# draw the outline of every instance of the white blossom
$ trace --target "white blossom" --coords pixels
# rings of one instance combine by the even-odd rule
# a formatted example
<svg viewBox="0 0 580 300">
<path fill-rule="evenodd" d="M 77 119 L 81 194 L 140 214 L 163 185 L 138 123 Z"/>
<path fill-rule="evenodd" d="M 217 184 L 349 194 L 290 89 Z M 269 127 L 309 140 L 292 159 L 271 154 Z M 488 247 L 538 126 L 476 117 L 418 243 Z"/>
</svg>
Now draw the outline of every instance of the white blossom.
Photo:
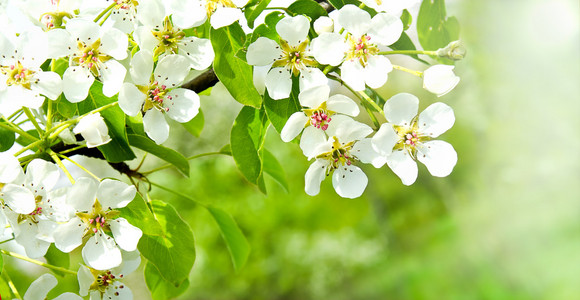
<svg viewBox="0 0 580 300">
<path fill-rule="evenodd" d="M 82 118 L 76 126 L 73 131 L 76 134 L 81 134 L 86 141 L 87 148 L 93 148 L 107 143 L 112 140 L 108 134 L 108 129 L 106 124 L 98 111 L 97 113 L 90 114 Z"/>
<path fill-rule="evenodd" d="M 459 82 L 460 78 L 453 73 L 454 66 L 448 65 L 433 65 L 423 72 L 423 87 L 430 92 L 435 94 L 440 97 L 450 92 Z"/>
<path fill-rule="evenodd" d="M 47 273 L 42 275 L 33 282 L 31 283 L 23 297 L 24 300 L 42 300 L 46 299 L 48 293 L 56 286 L 58 282 L 54 275 Z M 60 295 L 52 300 L 82 300 L 81 297 L 73 293 L 68 292 Z"/>
</svg>

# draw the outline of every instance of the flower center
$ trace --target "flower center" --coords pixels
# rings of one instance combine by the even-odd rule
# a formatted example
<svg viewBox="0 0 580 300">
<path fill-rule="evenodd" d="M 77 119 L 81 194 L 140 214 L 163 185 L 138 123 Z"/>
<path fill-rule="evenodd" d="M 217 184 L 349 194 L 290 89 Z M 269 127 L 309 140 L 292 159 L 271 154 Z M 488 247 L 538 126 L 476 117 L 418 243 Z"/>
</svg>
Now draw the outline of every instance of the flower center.
<svg viewBox="0 0 580 300">
<path fill-rule="evenodd" d="M 422 135 L 418 130 L 418 125 L 416 120 L 413 120 L 409 126 L 399 126 L 395 125 L 393 126 L 395 131 L 399 137 L 398 143 L 394 146 L 394 150 L 406 150 L 414 159 L 416 156 L 417 149 L 424 141 L 430 140 L 429 136 Z"/>
<path fill-rule="evenodd" d="M 113 283 L 124 276 L 121 274 L 116 276 L 109 270 L 105 271 L 101 271 L 89 268 L 91 272 L 94 277 L 94 281 L 89 288 L 89 290 L 93 290 L 98 291 L 103 295 L 109 287 L 124 289 L 124 285 L 114 286 Z M 120 294 L 118 292 L 114 292 L 115 296 L 117 296 Z"/>
<path fill-rule="evenodd" d="M 159 85 L 158 81 L 154 81 L 148 86 L 137 86 L 143 93 L 147 95 L 146 101 L 143 106 L 143 112 L 145 112 L 152 108 L 154 108 L 162 112 L 166 112 L 169 111 L 169 107 L 164 107 L 164 101 L 170 100 L 169 101 L 173 100 L 173 96 L 168 94 L 169 90 L 166 85 Z"/>
<path fill-rule="evenodd" d="M 90 70 L 95 77 L 99 77 L 101 65 L 105 62 L 112 58 L 99 50 L 101 43 L 100 38 L 93 43 L 89 45 L 81 41 L 77 41 L 77 46 L 78 50 L 77 53 L 73 54 L 73 63 L 82 67 Z"/>
<path fill-rule="evenodd" d="M 207 15 L 209 19 L 213 13 L 218 9 L 216 8 L 223 7 L 236 8 L 236 5 L 230 0 L 206 0 L 206 5 Z"/>
<path fill-rule="evenodd" d="M 40 206 L 42 203 L 43 197 L 39 195 L 38 194 L 35 198 L 36 203 L 36 207 L 31 213 L 27 214 L 19 214 L 17 218 L 18 225 L 19 224 L 21 224 L 25 222 L 29 221 L 33 223 L 38 223 L 37 216 L 41 216 L 43 208 Z"/>
<path fill-rule="evenodd" d="M 69 13 L 61 11 L 56 11 L 54 12 L 50 12 L 42 14 L 39 20 L 43 25 L 44 26 L 43 30 L 49 30 L 57 28 L 64 28 L 63 24 L 63 20 L 65 17 L 72 20 L 73 16 Z M 54 2 L 53 5 L 55 5 Z"/>
<path fill-rule="evenodd" d="M 371 37 L 366 35 L 366 34 L 357 39 L 349 34 L 348 37 L 348 43 L 350 48 L 346 54 L 346 60 L 352 60 L 350 61 L 358 60 L 363 67 L 367 65 L 368 59 L 371 56 L 378 54 L 381 51 L 374 44 L 370 43 Z"/>
<path fill-rule="evenodd" d="M 291 70 L 293 75 L 297 77 L 300 71 L 309 66 L 313 66 L 317 63 L 313 58 L 306 53 L 306 49 L 309 43 L 309 40 L 305 40 L 297 46 L 290 46 L 287 41 L 280 39 L 280 43 L 282 51 L 282 53 L 277 61 L 275 61 L 272 67 L 285 67 L 289 70 Z"/>
<path fill-rule="evenodd" d="M 115 0 L 116 5 L 115 6 L 114 8 L 118 10 L 122 9 L 126 10 L 137 7 L 139 3 L 135 0 Z"/>
<path fill-rule="evenodd" d="M 174 28 L 168 16 L 163 20 L 163 29 L 161 30 L 156 29 L 152 30 L 152 34 L 157 38 L 158 44 L 154 52 L 154 56 L 158 57 L 161 53 L 174 54 L 178 53 L 178 45 L 181 40 L 185 37 L 185 33 L 181 31 L 177 28 Z"/>
<path fill-rule="evenodd" d="M 8 66 L 0 66 L 0 72 L 5 75 L 7 75 L 7 80 L 6 82 L 7 86 L 20 85 L 26 89 L 30 89 L 31 80 L 35 73 L 35 72 L 30 70 L 26 68 L 18 61 L 16 64 Z"/>
<path fill-rule="evenodd" d="M 346 165 L 350 166 L 356 158 L 349 153 L 353 149 L 354 142 L 350 142 L 346 144 L 339 142 L 337 137 L 333 136 L 334 142 L 333 140 L 332 150 L 328 152 L 321 154 L 316 157 L 318 159 L 324 159 L 328 160 L 330 164 L 327 170 L 327 175 L 332 171 L 342 166 Z"/>
<path fill-rule="evenodd" d="M 306 126 L 311 125 L 322 130 L 326 131 L 328 127 L 331 120 L 332 120 L 331 116 L 335 114 L 335 112 L 328 110 L 326 106 L 326 102 L 323 102 L 318 108 L 314 109 L 303 109 L 303 112 L 310 118 Z"/>
<path fill-rule="evenodd" d="M 92 207 L 92 211 L 87 213 L 83 212 L 78 212 L 77 215 L 87 226 L 88 229 L 85 235 L 93 233 L 97 233 L 99 230 L 110 231 L 110 229 L 108 221 L 114 219 L 120 215 L 120 211 L 109 209 L 104 211 L 99 201 L 95 199 L 95 202 Z"/>
</svg>

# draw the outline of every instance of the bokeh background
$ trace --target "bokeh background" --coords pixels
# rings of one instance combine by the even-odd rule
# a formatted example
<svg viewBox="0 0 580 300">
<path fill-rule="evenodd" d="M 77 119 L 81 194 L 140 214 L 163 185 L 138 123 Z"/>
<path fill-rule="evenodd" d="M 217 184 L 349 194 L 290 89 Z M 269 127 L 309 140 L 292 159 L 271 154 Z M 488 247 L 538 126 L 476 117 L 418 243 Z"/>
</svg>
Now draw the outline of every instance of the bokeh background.
<svg viewBox="0 0 580 300">
<path fill-rule="evenodd" d="M 379 169 L 368 166 L 364 169 L 369 177 L 369 185 L 360 199 L 342 199 L 336 195 L 329 180 L 325 181 L 318 196 L 310 197 L 303 192 L 305 172 L 308 166 L 297 144 L 284 144 L 272 129 L 265 144 L 285 168 L 290 186 L 288 193 L 270 177 L 266 178 L 267 196 L 245 181 L 230 156 L 211 156 L 191 160 L 192 175 L 187 180 L 171 169 L 153 174 L 150 180 L 225 209 L 235 218 L 247 237 L 252 249 L 247 265 L 238 273 L 234 272 L 227 249 L 214 222 L 206 210 L 164 191 L 154 190 L 151 197 L 172 203 L 192 227 L 195 235 L 197 256 L 190 278 L 190 288 L 178 299 L 580 299 L 580 10 L 578 0 L 451 1 L 447 0 L 448 15 L 457 16 L 461 26 L 461 38 L 467 47 L 467 58 L 458 62 L 455 71 L 461 78 L 460 85 L 450 93 L 439 98 L 423 90 L 421 79 L 394 70 L 381 93 L 386 99 L 399 92 L 412 92 L 421 99 L 420 110 L 437 101 L 448 103 L 455 110 L 456 124 L 440 138 L 453 144 L 459 155 L 458 165 L 448 178 L 435 178 L 421 165 L 417 182 L 408 188 L 386 167 Z M 239 108 L 219 84 L 202 102 L 206 125 L 199 140 L 190 136 L 178 126 L 173 127 L 169 145 L 188 155 L 218 150 L 228 142 L 228 133 Z M 128 284 L 139 299 L 149 299 L 140 274 L 135 272 Z M 16 283 L 25 290 L 36 271 L 31 269 L 18 277 Z M 419 69 L 426 68 L 403 57 L 396 57 L 393 61 Z M 157 167 L 161 162 L 149 159 L 144 169 Z M 31 268 L 27 263 L 16 263 L 8 268 Z M 63 282 L 61 291 L 77 284 Z"/>
</svg>

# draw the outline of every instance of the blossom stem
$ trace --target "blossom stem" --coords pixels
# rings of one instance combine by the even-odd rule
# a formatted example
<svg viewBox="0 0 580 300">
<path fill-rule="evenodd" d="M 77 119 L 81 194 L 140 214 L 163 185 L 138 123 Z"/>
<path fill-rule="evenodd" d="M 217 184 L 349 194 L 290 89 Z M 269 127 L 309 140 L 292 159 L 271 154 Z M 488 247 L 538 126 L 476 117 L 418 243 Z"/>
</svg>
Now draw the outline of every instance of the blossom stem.
<svg viewBox="0 0 580 300">
<path fill-rule="evenodd" d="M 46 126 L 46 131 L 49 131 L 52 126 L 52 111 L 53 109 L 51 100 L 48 100 L 47 105 L 47 114 L 46 119 L 47 117 Z M 51 71 L 54 72 L 55 72 L 56 68 L 56 59 L 52 59 L 51 62 Z"/>
<path fill-rule="evenodd" d="M 153 182 L 148 182 L 153 186 L 155 186 L 161 189 L 174 194 L 178 196 L 189 200 L 205 208 L 207 208 L 207 205 L 196 200 L 189 196 L 176 191 L 172 190 L 161 185 Z"/>
<path fill-rule="evenodd" d="M 230 155 L 230 154 L 223 152 L 207 152 L 209 153 L 204 153 L 196 155 L 187 158 L 185 159 L 190 160 L 201 157 L 213 155 L 221 155 L 219 154 L 226 155 Z M 142 172 L 143 176 L 144 175 L 150 174 L 173 166 L 175 165 L 170 164 L 166 164 L 166 165 L 150 170 L 151 171 Z"/>
<path fill-rule="evenodd" d="M 13 295 L 18 299 L 22 299 L 22 297 L 19 293 L 17 289 L 6 271 L 5 271 L 1 273 L 7 283 Z M 3 249 L 2 251 L 4 251 Z"/>
<path fill-rule="evenodd" d="M 78 145 L 80 146 L 76 146 L 76 147 L 61 151 L 59 154 L 64 154 L 78 150 L 86 147 L 86 145 Z"/>
<path fill-rule="evenodd" d="M 25 147 L 24 147 L 15 153 L 14 156 L 18 156 L 26 151 L 38 146 L 44 143 L 46 141 L 42 140 L 38 140 L 30 144 Z"/>
<path fill-rule="evenodd" d="M 94 20 L 95 23 L 108 12 L 117 4 L 114 0 L 110 5 L 101 12 Z"/>
<path fill-rule="evenodd" d="M 2 117 L 6 124 L 5 124 L 2 122 L 0 122 L 0 127 L 2 127 L 9 130 L 19 134 L 24 137 L 32 141 L 36 141 L 39 139 L 21 129 L 17 126 L 15 125 L 11 122 L 6 119 L 7 118 Z"/>
<path fill-rule="evenodd" d="M 91 172 L 87 169 L 73 160 L 66 156 L 59 153 L 57 153 L 57 155 L 66 160 L 72 163 L 88 174 L 90 175 L 98 181 L 101 181 L 101 179 L 93 173 Z"/>
<path fill-rule="evenodd" d="M 107 13 L 98 24 L 99 24 L 101 27 L 108 18 L 111 15 L 112 11 L 113 10 L 109 10 Z"/>
<path fill-rule="evenodd" d="M 59 134 L 67 128 L 73 124 L 79 121 L 84 117 L 91 114 L 99 112 L 119 104 L 117 103 L 119 102 L 113 102 L 93 110 L 78 117 L 74 119 L 69 120 L 60 124 L 49 131 L 46 133 L 52 133 L 49 138 L 50 139 L 54 139 Z"/>
<path fill-rule="evenodd" d="M 47 154 L 51 156 L 51 157 L 63 171 L 71 183 L 73 184 L 76 182 L 70 173 L 66 168 L 60 159 L 56 154 L 56 153 L 49 149 L 48 148 Z"/>
<path fill-rule="evenodd" d="M 23 260 L 32 263 L 51 269 L 57 271 L 74 275 L 77 275 L 77 272 L 64 268 L 45 263 L 44 262 L 29 258 L 20 254 L 0 249 L 0 252 L 3 254 Z"/>
<path fill-rule="evenodd" d="M 28 118 L 32 123 L 38 132 L 39 134 L 39 136 L 42 136 L 44 134 L 44 130 L 41 129 L 36 119 L 33 115 L 29 108 L 25 107 L 23 107 L 23 110 L 26 115 Z"/>
<path fill-rule="evenodd" d="M 19 109 L 7 118 L 9 120 L 15 120 L 24 112 L 20 109 Z"/>
<path fill-rule="evenodd" d="M 399 70 L 402 71 L 409 73 L 418 77 L 422 77 L 423 76 L 423 72 L 419 71 L 415 71 L 401 66 L 395 65 L 393 65 L 393 69 Z"/>
<path fill-rule="evenodd" d="M 378 55 L 383 55 L 402 54 L 421 54 L 433 56 L 438 56 L 437 51 L 433 51 L 415 50 L 394 50 L 390 51 L 383 51 L 378 53 Z"/>
</svg>

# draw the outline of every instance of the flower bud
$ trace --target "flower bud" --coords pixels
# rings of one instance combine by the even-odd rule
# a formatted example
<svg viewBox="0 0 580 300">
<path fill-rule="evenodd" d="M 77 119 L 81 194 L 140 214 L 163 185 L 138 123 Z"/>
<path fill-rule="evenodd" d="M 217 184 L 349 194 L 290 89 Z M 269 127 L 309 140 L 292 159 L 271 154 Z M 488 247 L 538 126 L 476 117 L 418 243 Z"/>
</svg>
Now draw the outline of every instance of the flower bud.
<svg viewBox="0 0 580 300">
<path fill-rule="evenodd" d="M 444 95 L 451 91 L 458 83 L 460 80 L 460 78 L 454 74 L 453 70 L 454 66 L 448 65 L 434 65 L 425 70 L 423 74 L 423 87 L 427 90 L 435 94 L 439 97 Z"/>
<path fill-rule="evenodd" d="M 315 21 L 313 26 L 316 33 L 320 35 L 321 33 L 326 32 L 333 32 L 334 28 L 334 24 L 332 19 L 329 17 L 323 16 L 321 17 L 320 17 Z"/>
<path fill-rule="evenodd" d="M 461 42 L 457 40 L 450 43 L 445 47 L 437 50 L 437 54 L 439 57 L 443 57 L 448 58 L 452 60 L 460 60 L 464 58 L 466 54 L 466 50 L 462 43 Z"/>
<path fill-rule="evenodd" d="M 74 144 L 78 143 L 77 142 L 75 136 L 74 136 L 69 128 L 67 128 L 58 134 L 58 137 L 62 140 L 65 145 Z"/>
<path fill-rule="evenodd" d="M 99 146 L 108 143 L 111 139 L 108 133 L 108 129 L 99 112 L 95 114 L 91 114 L 86 116 L 81 119 L 73 131 L 76 135 L 80 133 L 87 143 L 87 147 L 90 148 Z"/>
</svg>

